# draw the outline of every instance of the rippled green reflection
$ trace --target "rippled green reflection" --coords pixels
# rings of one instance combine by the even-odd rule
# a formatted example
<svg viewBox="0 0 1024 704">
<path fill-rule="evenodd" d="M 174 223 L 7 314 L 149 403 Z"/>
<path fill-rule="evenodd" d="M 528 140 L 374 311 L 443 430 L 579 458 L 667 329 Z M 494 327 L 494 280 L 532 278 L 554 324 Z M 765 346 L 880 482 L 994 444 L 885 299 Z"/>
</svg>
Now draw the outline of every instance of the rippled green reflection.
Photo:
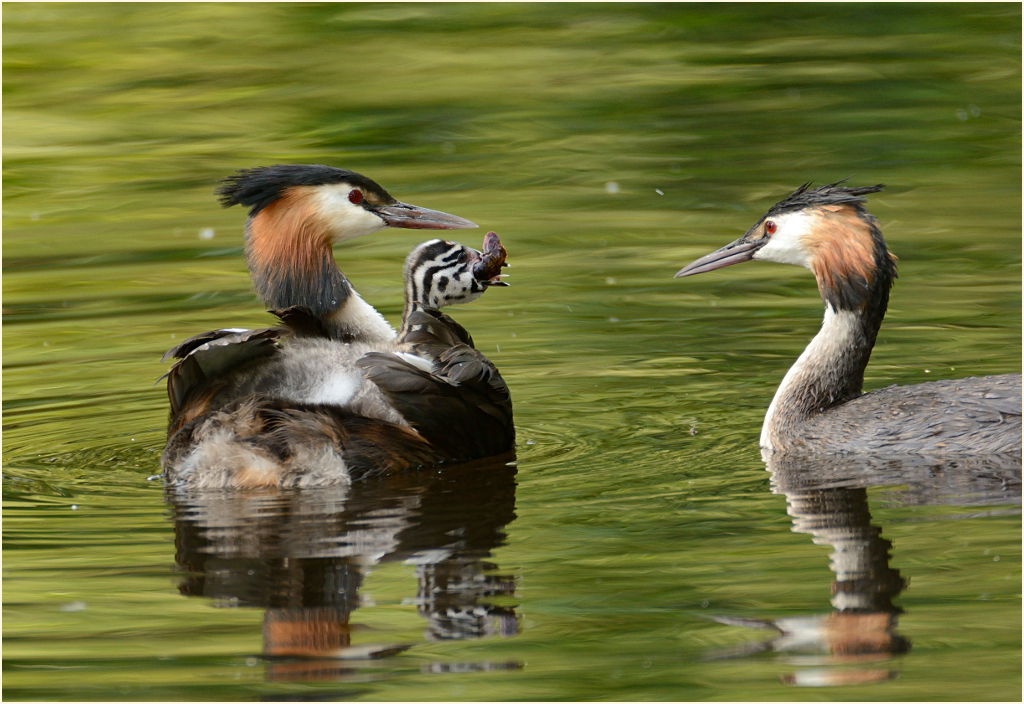
<svg viewBox="0 0 1024 704">
<path fill-rule="evenodd" d="M 736 624 L 823 616 L 832 612 L 829 543 L 794 528 L 793 498 L 774 490 L 756 447 L 761 418 L 779 380 L 819 325 L 821 304 L 807 271 L 752 264 L 692 280 L 672 281 L 679 266 L 737 237 L 774 202 L 805 180 L 889 184 L 870 204 L 900 262 L 900 275 L 867 377 L 868 387 L 1019 370 L 1021 355 L 1021 14 L 1016 5 L 476 5 L 13 4 L 4 7 L 4 696 L 9 699 L 245 699 L 307 696 L 377 699 L 1014 699 L 1020 694 L 1020 475 L 981 501 L 913 500 L 922 494 L 870 483 L 838 502 L 893 544 L 887 566 L 910 583 L 891 599 L 903 611 L 893 632 L 913 646 L 880 662 L 826 662 L 822 653 L 767 650 L 730 656 L 765 637 Z M 419 566 L 364 550 L 359 607 L 350 613 L 352 644 L 398 643 L 410 649 L 318 679 L 282 681 L 263 658 L 262 609 L 183 595 L 175 520 L 156 480 L 166 413 L 159 356 L 182 337 L 221 326 L 261 326 L 268 320 L 250 291 L 241 251 L 242 212 L 219 209 L 211 193 L 216 181 L 238 168 L 279 162 L 326 163 L 368 173 L 400 199 L 458 214 L 499 232 L 509 252 L 512 285 L 454 313 L 501 369 L 513 392 L 520 441 L 512 522 L 505 523 L 480 574 L 513 578 L 515 589 L 492 602 L 517 614 L 517 635 L 438 641 L 417 599 Z M 335 255 L 362 295 L 396 323 L 401 314 L 401 261 L 423 235 L 397 230 L 339 246 Z M 829 668 L 852 672 L 836 689 L 797 688 Z M 433 526 L 413 510 L 403 520 Z"/>
</svg>

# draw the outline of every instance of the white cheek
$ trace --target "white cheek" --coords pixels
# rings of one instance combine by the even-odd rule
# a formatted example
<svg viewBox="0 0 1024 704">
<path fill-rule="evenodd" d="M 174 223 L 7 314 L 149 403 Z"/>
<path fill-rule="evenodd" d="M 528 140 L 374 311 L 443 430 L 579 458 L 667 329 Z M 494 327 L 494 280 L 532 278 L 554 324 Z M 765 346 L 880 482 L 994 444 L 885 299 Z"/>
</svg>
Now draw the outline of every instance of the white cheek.
<svg viewBox="0 0 1024 704">
<path fill-rule="evenodd" d="M 813 230 L 813 217 L 805 213 L 796 212 L 783 214 L 772 218 L 778 228 L 767 244 L 755 252 L 752 259 L 810 267 L 810 255 L 804 244 L 804 237 Z"/>
<path fill-rule="evenodd" d="M 374 233 L 386 227 L 385 223 L 381 218 L 362 207 L 349 201 L 348 194 L 353 188 L 347 184 L 338 184 L 334 186 L 321 188 L 317 192 L 318 198 L 317 209 L 328 225 L 335 243 Z"/>
<path fill-rule="evenodd" d="M 344 305 L 336 311 L 332 317 L 332 323 L 346 328 L 362 341 L 388 341 L 395 338 L 396 333 L 379 312 L 361 298 L 357 292 L 352 291 Z"/>
<path fill-rule="evenodd" d="M 432 285 L 428 300 L 432 308 L 438 309 L 444 305 L 444 295 L 435 281 Z"/>
</svg>

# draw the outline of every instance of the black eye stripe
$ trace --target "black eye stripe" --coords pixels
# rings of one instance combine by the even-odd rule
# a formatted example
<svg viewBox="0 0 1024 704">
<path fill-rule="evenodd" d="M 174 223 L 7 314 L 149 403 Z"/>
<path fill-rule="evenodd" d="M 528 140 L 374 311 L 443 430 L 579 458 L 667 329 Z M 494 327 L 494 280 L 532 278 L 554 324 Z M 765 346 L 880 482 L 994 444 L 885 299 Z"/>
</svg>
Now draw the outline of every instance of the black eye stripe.
<svg viewBox="0 0 1024 704">
<path fill-rule="evenodd" d="M 420 251 L 416 260 L 416 268 L 432 261 L 439 260 L 448 252 L 451 246 L 441 240 L 425 247 Z"/>
</svg>

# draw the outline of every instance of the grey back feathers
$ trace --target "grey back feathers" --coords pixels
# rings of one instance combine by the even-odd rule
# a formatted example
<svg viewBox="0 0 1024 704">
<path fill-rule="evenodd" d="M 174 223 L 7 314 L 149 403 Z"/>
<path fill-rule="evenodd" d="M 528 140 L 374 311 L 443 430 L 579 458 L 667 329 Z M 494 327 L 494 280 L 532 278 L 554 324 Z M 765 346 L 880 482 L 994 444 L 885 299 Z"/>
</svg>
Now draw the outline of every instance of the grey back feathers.
<svg viewBox="0 0 1024 704">
<path fill-rule="evenodd" d="M 1019 373 L 987 377 L 944 380 L 908 386 L 893 386 L 869 392 L 808 419 L 790 441 L 791 445 L 782 449 L 799 452 L 826 453 L 850 452 L 884 454 L 902 453 L 949 454 L 1013 454 L 1020 458 L 1022 430 L 1022 387 Z"/>
</svg>

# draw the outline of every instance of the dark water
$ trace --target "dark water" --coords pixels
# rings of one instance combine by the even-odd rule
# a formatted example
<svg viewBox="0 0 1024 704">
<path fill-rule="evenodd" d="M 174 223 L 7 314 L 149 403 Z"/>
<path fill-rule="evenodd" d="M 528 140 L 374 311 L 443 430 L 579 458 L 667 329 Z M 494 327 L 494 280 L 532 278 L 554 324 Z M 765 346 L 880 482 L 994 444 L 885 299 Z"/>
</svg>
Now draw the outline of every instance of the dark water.
<svg viewBox="0 0 1024 704">
<path fill-rule="evenodd" d="M 820 324 L 821 306 L 810 274 L 794 267 L 751 264 L 679 282 L 670 277 L 681 265 L 739 236 L 766 208 L 805 180 L 889 184 L 869 203 L 900 263 L 900 278 L 867 375 L 867 388 L 1021 369 L 1021 14 L 1016 5 L 15 5 L 4 7 L 4 696 L 8 699 L 1017 699 L 1021 689 L 1020 463 L 994 458 L 946 465 L 913 461 L 765 467 L 757 448 L 761 418 L 781 377 Z M 185 336 L 222 326 L 262 326 L 268 319 L 251 293 L 241 253 L 242 212 L 218 209 L 211 190 L 236 168 L 280 162 L 333 164 L 369 174 L 402 200 L 455 213 L 498 231 L 509 250 L 513 285 L 453 313 L 502 370 L 516 402 L 517 459 L 358 484 L 346 492 L 166 497 L 157 474 L 167 409 L 159 355 Z M 401 315 L 401 259 L 423 236 L 395 230 L 341 245 L 336 258 L 364 297 L 395 323 Z"/>
</svg>

